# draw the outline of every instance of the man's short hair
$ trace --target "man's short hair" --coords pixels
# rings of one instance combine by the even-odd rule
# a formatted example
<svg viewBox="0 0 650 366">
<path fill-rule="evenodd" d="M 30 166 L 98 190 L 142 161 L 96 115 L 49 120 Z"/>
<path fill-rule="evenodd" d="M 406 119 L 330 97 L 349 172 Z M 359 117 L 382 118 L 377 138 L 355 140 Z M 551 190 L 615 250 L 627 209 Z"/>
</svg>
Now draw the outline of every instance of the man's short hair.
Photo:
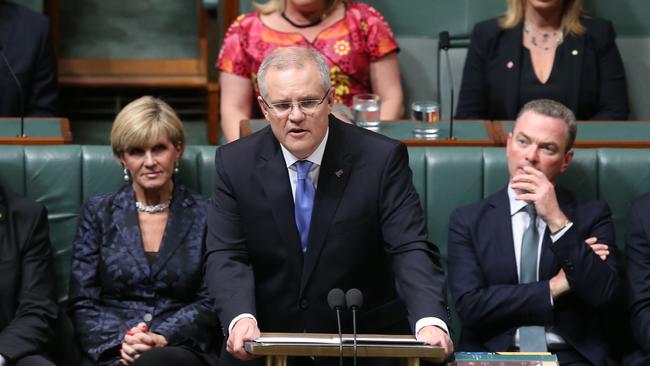
<svg viewBox="0 0 650 366">
<path fill-rule="evenodd" d="M 567 139 L 566 152 L 570 151 L 573 147 L 577 133 L 577 127 L 575 115 L 569 108 L 562 104 L 553 100 L 547 99 L 537 99 L 527 103 L 522 107 L 517 116 L 517 121 L 515 121 L 515 126 L 520 117 L 526 112 L 530 111 L 547 117 L 556 118 L 560 119 L 565 122 L 567 129 Z"/>
<path fill-rule="evenodd" d="M 280 70 L 291 68 L 295 68 L 299 69 L 305 67 L 307 62 L 312 62 L 316 65 L 322 80 L 323 91 L 327 91 L 331 87 L 331 83 L 328 65 L 321 54 L 312 48 L 297 46 L 290 46 L 292 47 L 277 48 L 264 59 L 258 70 L 257 77 L 257 81 L 261 96 L 267 99 L 268 93 L 265 82 L 266 74 L 271 67 Z"/>
</svg>

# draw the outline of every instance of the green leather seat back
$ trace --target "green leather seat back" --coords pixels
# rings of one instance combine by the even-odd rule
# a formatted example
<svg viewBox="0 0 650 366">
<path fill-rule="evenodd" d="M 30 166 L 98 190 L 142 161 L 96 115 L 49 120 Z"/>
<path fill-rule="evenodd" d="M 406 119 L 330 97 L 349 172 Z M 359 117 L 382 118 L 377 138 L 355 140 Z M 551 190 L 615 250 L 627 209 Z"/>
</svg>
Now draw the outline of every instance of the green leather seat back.
<svg viewBox="0 0 650 366">
<path fill-rule="evenodd" d="M 24 155 L 24 150 L 23 146 L 0 146 L 0 183 L 7 187 L 18 194 L 25 195 L 25 175 L 26 173 Z"/>
<path fill-rule="evenodd" d="M 77 145 L 69 145 L 65 146 L 30 146 L 24 148 L 25 171 L 26 175 L 24 192 L 27 197 L 31 198 L 47 207 L 50 229 L 50 237 L 53 247 L 58 289 L 60 295 L 63 299 L 67 293 L 69 275 L 71 251 L 71 244 L 77 224 L 79 208 L 81 204 L 82 181 L 81 176 L 81 148 Z"/>
<path fill-rule="evenodd" d="M 632 200 L 644 193 L 650 191 L 650 150 L 644 149 L 599 149 L 597 153 L 599 162 L 597 179 L 598 185 L 598 194 L 599 198 L 609 203 L 612 213 L 613 220 L 616 227 L 617 242 L 618 248 L 623 248 L 625 243 L 625 218 L 627 207 Z"/>
</svg>

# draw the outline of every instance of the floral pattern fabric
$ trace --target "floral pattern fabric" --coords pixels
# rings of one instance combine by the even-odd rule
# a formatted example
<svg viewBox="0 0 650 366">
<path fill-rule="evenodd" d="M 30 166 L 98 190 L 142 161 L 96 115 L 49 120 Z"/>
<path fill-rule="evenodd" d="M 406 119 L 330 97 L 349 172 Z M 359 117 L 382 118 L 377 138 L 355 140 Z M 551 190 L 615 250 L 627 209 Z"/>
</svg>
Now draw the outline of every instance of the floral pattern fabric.
<svg viewBox="0 0 650 366">
<path fill-rule="evenodd" d="M 262 22 L 259 13 L 251 13 L 240 15 L 233 23 L 226 34 L 217 64 L 220 71 L 231 73 L 251 79 L 257 96 L 256 73 L 264 58 L 277 47 L 298 46 L 312 47 L 320 52 L 328 63 L 332 83 L 335 89 L 336 102 L 351 105 L 353 94 L 370 92 L 370 77 L 369 73 L 370 63 L 378 60 L 390 53 L 399 50 L 394 35 L 385 19 L 378 11 L 367 4 L 353 2 L 345 4 L 345 17 L 319 33 L 312 43 L 298 33 L 285 33 L 271 29 Z"/>
<path fill-rule="evenodd" d="M 126 185 L 116 192 L 91 198 L 83 207 L 77 232 L 73 245 L 72 271 L 69 304 L 70 312 L 84 356 L 97 365 L 119 365 L 119 350 L 126 331 L 141 322 L 147 322 L 151 331 L 164 336 L 170 346 L 183 346 L 189 348 L 213 365 L 220 348 L 219 322 L 203 276 L 203 258 L 205 254 L 206 216 L 207 200 L 177 184 L 174 188 L 168 221 L 159 251 L 153 263 L 149 265 L 143 246 L 133 190 L 130 185 Z"/>
</svg>

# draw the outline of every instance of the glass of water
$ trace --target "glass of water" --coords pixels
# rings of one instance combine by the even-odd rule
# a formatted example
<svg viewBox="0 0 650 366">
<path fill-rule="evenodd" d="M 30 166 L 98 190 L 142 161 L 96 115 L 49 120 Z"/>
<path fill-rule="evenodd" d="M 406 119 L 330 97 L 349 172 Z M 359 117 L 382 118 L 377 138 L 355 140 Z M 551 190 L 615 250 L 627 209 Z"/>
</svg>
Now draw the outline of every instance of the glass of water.
<svg viewBox="0 0 650 366">
<path fill-rule="evenodd" d="M 380 111 L 381 101 L 379 96 L 375 94 L 357 94 L 353 96 L 353 102 L 352 107 L 354 114 L 354 121 L 356 125 L 366 128 L 378 128 L 380 124 Z"/>
<path fill-rule="evenodd" d="M 413 128 L 414 137 L 428 139 L 437 138 L 439 130 L 437 124 L 439 119 L 440 109 L 439 104 L 435 101 L 416 101 L 411 104 L 411 114 L 413 119 L 420 122 Z"/>
</svg>

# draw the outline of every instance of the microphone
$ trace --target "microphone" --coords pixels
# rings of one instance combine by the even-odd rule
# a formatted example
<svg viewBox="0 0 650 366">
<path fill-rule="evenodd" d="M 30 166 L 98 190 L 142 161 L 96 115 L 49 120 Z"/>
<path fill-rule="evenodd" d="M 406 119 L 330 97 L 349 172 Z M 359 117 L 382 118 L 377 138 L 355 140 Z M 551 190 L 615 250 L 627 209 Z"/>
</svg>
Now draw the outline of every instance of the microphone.
<svg viewBox="0 0 650 366">
<path fill-rule="evenodd" d="M 440 88 L 440 50 L 444 50 L 445 52 L 449 84 L 450 94 L 450 123 L 449 128 L 450 130 L 448 140 L 455 140 L 453 132 L 454 98 L 454 88 L 453 77 L 449 55 L 449 50 L 451 47 L 451 37 L 448 31 L 443 31 L 439 33 L 438 62 L 438 84 L 439 98 L 441 103 Z"/>
<path fill-rule="evenodd" d="M 3 46 L 4 45 L 0 44 L 0 57 L 3 61 L 6 66 L 16 85 L 19 92 L 20 102 L 20 134 L 16 137 L 28 137 L 24 133 L 24 127 L 25 105 L 25 100 L 22 86 L 13 69 L 7 59 L 3 50 Z"/>
<path fill-rule="evenodd" d="M 352 312 L 353 330 L 353 365 L 356 366 L 357 362 L 357 330 L 356 313 L 361 307 L 363 303 L 363 296 L 360 290 L 353 288 L 347 291 L 345 295 L 346 302 L 348 307 Z"/>
<path fill-rule="evenodd" d="M 339 341 L 339 366 L 343 366 L 343 344 L 342 335 L 341 318 L 340 314 L 345 305 L 345 295 L 343 291 L 339 288 L 334 288 L 330 290 L 327 296 L 327 300 L 328 304 L 331 309 L 336 311 L 338 329 Z"/>
</svg>

